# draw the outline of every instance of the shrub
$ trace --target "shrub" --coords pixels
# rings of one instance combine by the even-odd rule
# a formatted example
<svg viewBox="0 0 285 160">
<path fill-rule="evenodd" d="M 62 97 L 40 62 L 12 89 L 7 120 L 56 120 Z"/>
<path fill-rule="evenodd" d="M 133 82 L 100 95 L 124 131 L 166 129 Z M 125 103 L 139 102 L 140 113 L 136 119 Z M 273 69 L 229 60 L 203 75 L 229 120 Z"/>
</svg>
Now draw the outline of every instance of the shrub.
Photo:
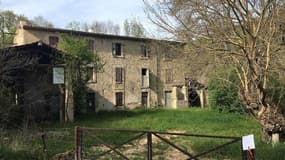
<svg viewBox="0 0 285 160">
<path fill-rule="evenodd" d="M 3 84 L 0 84 L 0 125 L 1 125 L 0 127 L 4 127 L 4 128 L 13 126 L 20 123 L 23 114 L 21 112 L 19 106 L 15 104 L 15 96 L 10 88 L 5 87 Z"/>
<path fill-rule="evenodd" d="M 239 83 L 238 78 L 233 69 L 223 69 L 216 73 L 216 75 L 211 77 L 208 84 L 209 96 L 209 104 L 212 108 L 221 112 L 230 112 L 241 113 L 245 113 L 244 109 L 243 109 L 241 101 L 239 97 L 239 91 L 238 87 Z"/>
<path fill-rule="evenodd" d="M 285 84 L 281 77 L 276 74 L 272 75 L 270 75 L 268 83 L 268 88 L 266 89 L 267 95 L 267 100 L 270 102 L 274 103 L 284 114 L 285 110 L 285 107 L 284 109 L 285 103 Z"/>
<path fill-rule="evenodd" d="M 73 91 L 74 107 L 74 113 L 76 118 L 78 116 L 85 112 L 86 106 L 87 106 L 86 101 L 86 95 L 87 91 L 86 84 L 83 82 L 79 80 L 78 80 L 74 82 L 73 83 Z"/>
</svg>

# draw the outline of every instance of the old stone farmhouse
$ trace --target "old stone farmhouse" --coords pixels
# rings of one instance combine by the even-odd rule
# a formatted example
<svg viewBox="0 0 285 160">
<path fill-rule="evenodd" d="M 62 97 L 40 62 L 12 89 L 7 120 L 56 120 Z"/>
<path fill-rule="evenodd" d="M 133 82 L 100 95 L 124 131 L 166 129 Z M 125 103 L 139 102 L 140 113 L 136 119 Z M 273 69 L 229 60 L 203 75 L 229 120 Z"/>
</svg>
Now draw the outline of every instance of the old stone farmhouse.
<svg viewBox="0 0 285 160">
<path fill-rule="evenodd" d="M 17 29 L 14 41 L 16 46 L 28 44 L 39 41 L 49 45 L 55 47 L 61 39 L 62 34 L 66 34 L 81 38 L 88 39 L 89 49 L 100 56 L 105 64 L 103 71 L 98 73 L 94 70 L 91 71 L 92 77 L 88 85 L 89 90 L 87 98 L 88 104 L 87 111 L 111 110 L 124 108 L 147 107 L 145 108 L 156 106 L 173 107 L 188 106 L 188 94 L 185 85 L 185 78 L 190 75 L 187 71 L 187 63 L 183 51 L 184 44 L 177 42 L 156 40 L 154 39 L 130 37 L 125 36 L 102 34 L 54 28 L 48 28 L 32 26 L 27 25 L 22 21 Z"/>
</svg>

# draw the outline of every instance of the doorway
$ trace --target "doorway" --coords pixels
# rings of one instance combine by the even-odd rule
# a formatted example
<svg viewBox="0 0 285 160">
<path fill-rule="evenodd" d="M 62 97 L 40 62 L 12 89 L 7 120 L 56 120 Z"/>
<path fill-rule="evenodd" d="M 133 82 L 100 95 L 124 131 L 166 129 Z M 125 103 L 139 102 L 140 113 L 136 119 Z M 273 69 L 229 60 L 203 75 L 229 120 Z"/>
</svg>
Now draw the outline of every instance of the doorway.
<svg viewBox="0 0 285 160">
<path fill-rule="evenodd" d="M 91 113 L 95 112 L 95 93 L 87 93 L 87 111 L 86 109 L 87 113 Z"/>
<path fill-rule="evenodd" d="M 148 106 L 148 92 L 142 92 L 141 99 L 142 100 L 141 103 L 144 108 L 147 108 Z"/>
<path fill-rule="evenodd" d="M 199 107 L 201 106 L 200 97 L 197 92 L 198 91 L 193 88 L 189 88 L 188 90 L 188 94 L 189 106 L 192 107 Z"/>
<path fill-rule="evenodd" d="M 166 108 L 171 108 L 171 96 L 172 92 L 170 91 L 165 91 L 165 104 Z"/>
</svg>

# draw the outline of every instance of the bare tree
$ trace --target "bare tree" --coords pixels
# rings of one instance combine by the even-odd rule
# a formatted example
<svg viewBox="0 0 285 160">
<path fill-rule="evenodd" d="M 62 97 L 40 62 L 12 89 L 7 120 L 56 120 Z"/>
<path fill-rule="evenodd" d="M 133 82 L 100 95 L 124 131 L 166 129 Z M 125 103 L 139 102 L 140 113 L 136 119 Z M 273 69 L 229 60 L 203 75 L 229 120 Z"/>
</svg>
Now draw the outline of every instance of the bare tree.
<svg viewBox="0 0 285 160">
<path fill-rule="evenodd" d="M 77 30 L 77 31 L 81 30 L 80 22 L 78 21 L 72 20 L 74 21 L 72 21 L 68 23 L 67 24 L 65 27 L 65 28 L 73 30 Z"/>
<path fill-rule="evenodd" d="M 83 24 L 83 30 L 86 31 L 99 33 L 103 33 L 119 35 L 120 33 L 120 26 L 117 24 L 115 24 L 111 21 L 101 21 L 103 22 L 98 21 L 94 21 L 90 24 L 86 24 L 88 23 Z"/>
<path fill-rule="evenodd" d="M 285 123 L 284 117 L 279 111 L 276 105 L 268 96 L 268 85 L 271 74 L 280 72 L 279 66 L 275 65 L 280 61 L 280 56 L 283 51 L 280 41 L 280 12 L 284 3 L 280 0 L 182 0 L 157 0 L 154 4 L 144 0 L 149 19 L 155 24 L 172 35 L 176 39 L 184 41 L 188 44 L 187 48 L 190 53 L 197 50 L 202 50 L 206 52 L 215 54 L 222 62 L 234 66 L 240 82 L 239 91 L 241 99 L 244 105 L 258 121 L 263 127 L 264 131 L 279 131 L 284 129 Z"/>
<path fill-rule="evenodd" d="M 32 19 L 34 20 L 31 20 L 32 25 L 44 27 L 49 27 L 50 28 L 54 27 L 54 25 L 43 17 L 44 16 L 37 16 Z"/>
<path fill-rule="evenodd" d="M 135 18 L 128 21 L 129 20 L 126 20 L 124 22 L 124 34 L 128 36 L 141 37 L 145 37 L 145 29 L 141 23 L 136 19 Z"/>
</svg>

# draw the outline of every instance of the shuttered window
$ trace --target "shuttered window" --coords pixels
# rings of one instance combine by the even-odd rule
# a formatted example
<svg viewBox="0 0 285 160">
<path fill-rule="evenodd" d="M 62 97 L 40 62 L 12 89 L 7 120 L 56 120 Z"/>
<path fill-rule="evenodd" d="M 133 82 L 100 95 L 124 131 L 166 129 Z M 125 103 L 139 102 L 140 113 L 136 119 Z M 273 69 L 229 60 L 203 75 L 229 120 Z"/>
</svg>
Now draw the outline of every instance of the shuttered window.
<svg viewBox="0 0 285 160">
<path fill-rule="evenodd" d="M 169 83 L 173 82 L 173 80 L 172 69 L 167 69 L 165 70 L 165 74 L 166 78 L 165 76 L 166 81 L 164 82 Z"/>
<path fill-rule="evenodd" d="M 115 105 L 118 106 L 123 106 L 123 92 L 116 92 L 115 95 L 116 101 Z"/>
<path fill-rule="evenodd" d="M 49 45 L 55 47 L 56 47 L 59 41 L 59 38 L 55 36 L 49 36 Z"/>
<path fill-rule="evenodd" d="M 94 40 L 88 40 L 88 48 L 90 51 L 94 51 L 95 49 L 95 47 Z"/>
<path fill-rule="evenodd" d="M 123 81 L 124 73 L 124 69 L 119 67 L 116 67 L 115 70 L 115 79 L 116 83 L 122 83 Z"/>
</svg>

